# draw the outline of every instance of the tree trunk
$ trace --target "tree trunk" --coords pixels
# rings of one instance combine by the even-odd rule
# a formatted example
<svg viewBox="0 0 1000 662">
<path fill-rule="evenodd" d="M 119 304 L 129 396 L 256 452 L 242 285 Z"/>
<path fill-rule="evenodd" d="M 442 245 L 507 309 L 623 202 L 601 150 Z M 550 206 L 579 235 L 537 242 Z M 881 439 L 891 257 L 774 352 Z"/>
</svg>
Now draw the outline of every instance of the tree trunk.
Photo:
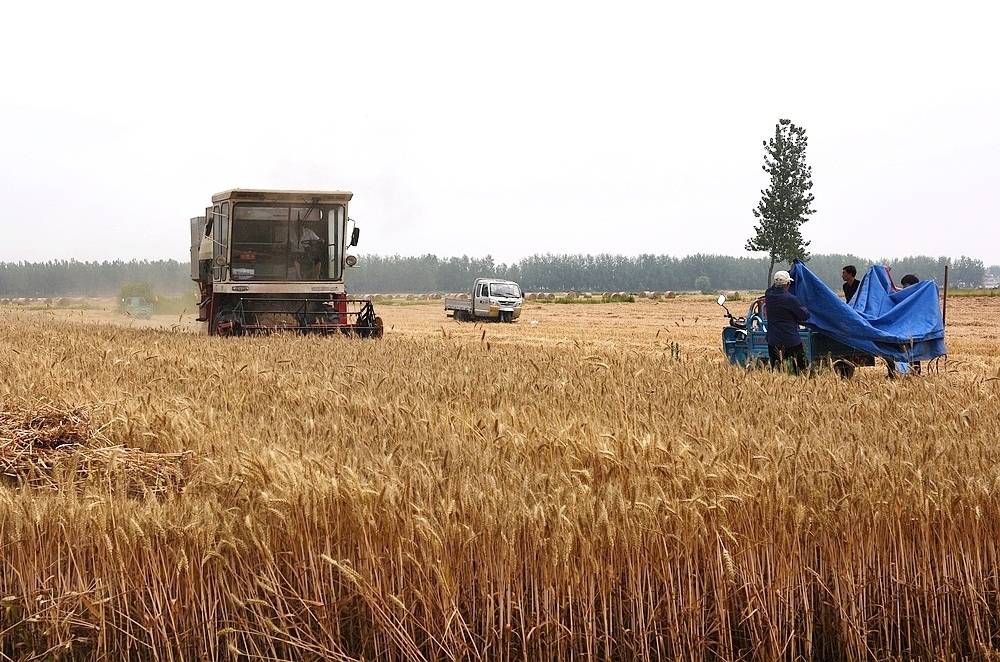
<svg viewBox="0 0 1000 662">
<path fill-rule="evenodd" d="M 773 271 L 776 260 L 775 256 L 772 253 L 770 256 L 770 261 L 767 279 L 766 287 L 770 287 L 772 280 Z"/>
</svg>

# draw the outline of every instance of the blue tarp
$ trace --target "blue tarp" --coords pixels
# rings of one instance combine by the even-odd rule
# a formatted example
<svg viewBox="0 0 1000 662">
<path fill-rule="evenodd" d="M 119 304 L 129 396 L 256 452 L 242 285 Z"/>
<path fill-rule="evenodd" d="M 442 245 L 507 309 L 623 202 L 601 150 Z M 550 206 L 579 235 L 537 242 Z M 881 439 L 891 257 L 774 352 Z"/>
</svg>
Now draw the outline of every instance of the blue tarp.
<svg viewBox="0 0 1000 662">
<path fill-rule="evenodd" d="M 865 353 L 902 362 L 929 360 L 945 354 L 944 331 L 937 285 L 931 281 L 924 281 L 895 292 L 885 267 L 878 265 L 871 267 L 862 280 L 855 296 L 847 303 L 800 262 L 796 262 L 791 269 L 793 280 L 791 291 L 811 313 L 805 326 L 821 332 L 846 345 Z"/>
</svg>

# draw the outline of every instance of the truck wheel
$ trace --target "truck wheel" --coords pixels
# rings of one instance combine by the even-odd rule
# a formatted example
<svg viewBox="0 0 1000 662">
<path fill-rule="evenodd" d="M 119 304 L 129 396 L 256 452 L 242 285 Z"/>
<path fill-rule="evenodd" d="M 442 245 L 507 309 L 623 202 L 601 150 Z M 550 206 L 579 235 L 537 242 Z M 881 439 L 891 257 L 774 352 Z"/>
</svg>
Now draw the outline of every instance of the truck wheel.
<svg viewBox="0 0 1000 662">
<path fill-rule="evenodd" d="M 847 380 L 852 379 L 856 369 L 853 363 L 843 360 L 839 360 L 832 363 L 833 371 L 841 378 Z"/>
</svg>

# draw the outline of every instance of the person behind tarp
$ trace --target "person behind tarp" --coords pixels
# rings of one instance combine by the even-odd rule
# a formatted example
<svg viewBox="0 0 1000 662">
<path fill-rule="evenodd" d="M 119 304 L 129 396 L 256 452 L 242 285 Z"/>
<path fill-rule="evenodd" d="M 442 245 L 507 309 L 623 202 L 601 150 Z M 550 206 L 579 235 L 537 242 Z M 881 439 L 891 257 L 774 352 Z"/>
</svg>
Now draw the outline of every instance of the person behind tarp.
<svg viewBox="0 0 1000 662">
<path fill-rule="evenodd" d="M 860 285 L 860 281 L 856 278 L 857 274 L 857 268 L 853 265 L 846 265 L 842 271 L 842 278 L 844 282 L 843 289 L 846 302 L 849 302 L 857 291 Z"/>
<path fill-rule="evenodd" d="M 900 374 L 906 375 L 911 373 L 919 375 L 922 374 L 921 361 L 905 362 L 892 361 L 887 359 L 889 377 L 892 378 Z M 919 283 L 919 278 L 913 274 L 905 274 L 900 281 L 901 286 L 896 291 L 910 287 Z"/>
<path fill-rule="evenodd" d="M 787 271 L 777 271 L 773 278 L 773 285 L 765 291 L 766 318 L 767 328 L 766 335 L 769 353 L 770 364 L 773 369 L 790 357 L 793 361 L 793 372 L 797 374 L 806 368 L 806 358 L 798 326 L 809 318 L 809 312 L 800 302 L 797 297 L 789 292 L 789 287 L 793 280 Z"/>
</svg>

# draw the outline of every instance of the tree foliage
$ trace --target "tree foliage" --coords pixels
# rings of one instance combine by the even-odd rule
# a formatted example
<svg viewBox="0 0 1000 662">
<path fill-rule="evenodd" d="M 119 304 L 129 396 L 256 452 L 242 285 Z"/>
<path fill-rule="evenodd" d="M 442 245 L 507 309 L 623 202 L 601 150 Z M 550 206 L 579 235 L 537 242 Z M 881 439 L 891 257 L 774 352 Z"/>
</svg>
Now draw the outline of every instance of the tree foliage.
<svg viewBox="0 0 1000 662">
<path fill-rule="evenodd" d="M 957 287 L 980 287 L 984 282 L 986 274 L 986 269 L 983 261 L 978 259 L 962 256 L 951 266 L 950 279 Z"/>
<path fill-rule="evenodd" d="M 120 299 L 127 299 L 135 297 L 151 302 L 156 298 L 153 288 L 148 282 L 130 282 L 122 285 L 119 292 Z"/>
<path fill-rule="evenodd" d="M 746 251 L 768 253 L 769 263 L 767 278 L 768 283 L 775 264 L 779 262 L 790 262 L 796 259 L 805 260 L 808 256 L 807 248 L 810 242 L 804 240 L 800 227 L 815 210 L 811 207 L 814 200 L 811 168 L 806 161 L 806 150 L 808 142 L 805 129 L 796 125 L 787 119 L 781 119 L 775 126 L 774 137 L 763 143 L 765 150 L 763 169 L 770 177 L 769 187 L 761 191 L 761 198 L 752 214 L 758 221 L 754 228 L 755 235 L 746 242 Z"/>
</svg>

